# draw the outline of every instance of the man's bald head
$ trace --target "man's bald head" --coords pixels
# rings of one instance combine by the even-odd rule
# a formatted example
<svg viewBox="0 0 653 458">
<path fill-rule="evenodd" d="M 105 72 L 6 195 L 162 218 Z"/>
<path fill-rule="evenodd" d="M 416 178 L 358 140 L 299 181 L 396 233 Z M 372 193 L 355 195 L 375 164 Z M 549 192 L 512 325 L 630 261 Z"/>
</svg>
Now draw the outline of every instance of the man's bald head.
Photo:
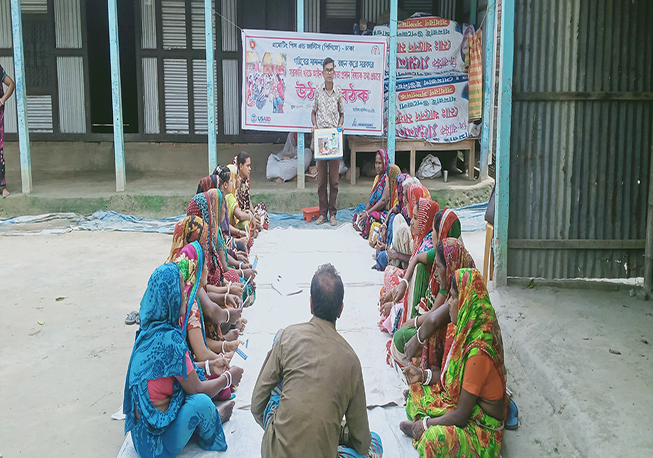
<svg viewBox="0 0 653 458">
<path fill-rule="evenodd" d="M 341 313 L 344 295 L 344 286 L 340 276 L 333 265 L 329 264 L 324 264 L 319 267 L 312 279 L 310 292 L 314 315 L 326 321 L 335 322 Z"/>
</svg>

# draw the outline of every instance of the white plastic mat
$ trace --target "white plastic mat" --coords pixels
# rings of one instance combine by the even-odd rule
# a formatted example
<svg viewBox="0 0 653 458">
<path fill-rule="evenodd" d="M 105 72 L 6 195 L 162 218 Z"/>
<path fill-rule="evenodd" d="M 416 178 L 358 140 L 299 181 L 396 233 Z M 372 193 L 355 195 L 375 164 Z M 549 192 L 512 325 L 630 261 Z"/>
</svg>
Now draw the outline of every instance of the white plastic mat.
<svg viewBox="0 0 653 458">
<path fill-rule="evenodd" d="M 252 392 L 258 373 L 277 331 L 291 324 L 307 321 L 311 318 L 309 300 L 310 280 L 319 265 L 329 262 L 337 268 L 345 284 L 345 306 L 342 316 L 337 322 L 337 329 L 355 350 L 361 362 L 366 391 L 370 429 L 381 435 L 385 457 L 418 457 L 410 439 L 402 434 L 398 427 L 400 421 L 406 419 L 402 393 L 406 387 L 394 369 L 385 363 L 385 346 L 389 336 L 379 330 L 378 299 L 384 273 L 371 269 L 373 249 L 353 229 L 349 223 L 337 229 L 327 228 L 323 230 L 277 229 L 262 232 L 254 245 L 252 255 L 258 255 L 257 298 L 255 304 L 243 313 L 249 322 L 242 338 L 249 339 L 242 383 L 236 393 L 236 408 L 230 421 L 224 425 L 228 448 L 225 453 L 206 452 L 192 441 L 179 456 L 184 457 L 205 457 L 212 456 L 248 458 L 260 457 L 260 446 L 263 430 L 255 422 L 249 408 Z M 304 290 L 299 295 L 282 296 L 270 286 L 279 275 L 293 282 Z M 129 434 L 118 454 L 118 458 L 137 458 Z M 370 408 L 390 404 L 392 406 Z"/>
</svg>

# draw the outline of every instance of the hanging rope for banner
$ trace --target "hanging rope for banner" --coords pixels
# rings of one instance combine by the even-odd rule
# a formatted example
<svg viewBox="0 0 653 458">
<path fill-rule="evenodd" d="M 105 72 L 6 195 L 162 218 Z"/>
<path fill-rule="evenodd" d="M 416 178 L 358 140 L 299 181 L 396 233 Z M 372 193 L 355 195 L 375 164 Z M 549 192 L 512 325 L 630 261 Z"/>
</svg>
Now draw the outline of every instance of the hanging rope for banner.
<svg viewBox="0 0 653 458">
<path fill-rule="evenodd" d="M 224 20 L 238 29 L 242 32 L 244 30 L 238 26 L 233 22 L 232 21 L 225 17 L 215 10 L 214 9 L 214 13 L 221 17 Z"/>
</svg>

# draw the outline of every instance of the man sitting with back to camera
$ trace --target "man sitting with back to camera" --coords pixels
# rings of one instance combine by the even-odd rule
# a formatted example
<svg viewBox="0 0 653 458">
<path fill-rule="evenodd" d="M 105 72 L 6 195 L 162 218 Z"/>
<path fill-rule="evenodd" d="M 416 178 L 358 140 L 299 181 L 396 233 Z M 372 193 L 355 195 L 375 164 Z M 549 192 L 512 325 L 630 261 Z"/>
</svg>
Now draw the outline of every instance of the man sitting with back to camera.
<svg viewBox="0 0 653 458">
<path fill-rule="evenodd" d="M 313 458 L 358 457 L 368 456 L 378 458 L 382 456 L 381 438 L 369 430 L 365 392 L 360 362 L 354 350 L 336 330 L 335 323 L 343 311 L 344 286 L 339 274 L 331 264 L 324 264 L 318 268 L 311 281 L 310 304 L 313 317 L 309 322 L 292 325 L 278 332 L 261 370 L 253 392 L 251 410 L 257 422 L 265 429 L 261 448 L 262 458 L 280 458 L 305 456 Z"/>
</svg>

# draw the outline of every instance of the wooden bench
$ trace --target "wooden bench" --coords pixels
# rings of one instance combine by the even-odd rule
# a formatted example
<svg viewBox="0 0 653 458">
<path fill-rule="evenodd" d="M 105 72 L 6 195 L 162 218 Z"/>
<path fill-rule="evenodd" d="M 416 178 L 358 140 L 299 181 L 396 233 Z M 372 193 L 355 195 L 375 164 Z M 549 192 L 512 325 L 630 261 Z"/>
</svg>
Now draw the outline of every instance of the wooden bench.
<svg viewBox="0 0 653 458">
<path fill-rule="evenodd" d="M 415 177 L 416 167 L 416 151 L 468 151 L 466 163 L 466 173 L 469 180 L 474 180 L 474 171 L 475 157 L 476 139 L 472 138 L 453 143 L 430 143 L 421 139 L 396 139 L 395 148 L 395 152 L 404 151 L 410 151 L 410 175 Z M 356 156 L 357 152 L 375 152 L 382 148 L 386 148 L 387 142 L 386 138 L 378 137 L 348 136 L 351 153 L 351 184 L 356 184 Z"/>
</svg>

